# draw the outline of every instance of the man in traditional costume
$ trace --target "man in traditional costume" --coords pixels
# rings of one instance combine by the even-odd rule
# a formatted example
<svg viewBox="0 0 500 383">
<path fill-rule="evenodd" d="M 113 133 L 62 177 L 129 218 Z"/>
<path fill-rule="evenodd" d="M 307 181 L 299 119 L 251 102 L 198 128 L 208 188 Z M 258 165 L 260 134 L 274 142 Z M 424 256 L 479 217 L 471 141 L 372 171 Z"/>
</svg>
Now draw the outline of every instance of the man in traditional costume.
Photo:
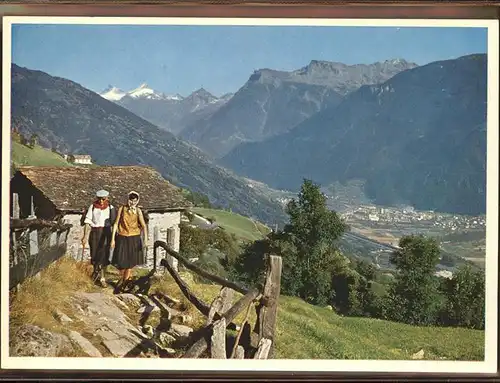
<svg viewBox="0 0 500 383">
<path fill-rule="evenodd" d="M 96 199 L 88 209 L 84 221 L 84 234 L 82 240 L 83 248 L 88 243 L 90 247 L 90 253 L 91 263 L 94 269 L 93 276 L 94 280 L 99 283 L 102 287 L 106 287 L 106 282 L 105 277 L 106 269 L 110 262 L 110 250 L 112 227 L 116 219 L 116 210 L 114 206 L 109 203 L 109 192 L 105 190 L 100 190 L 96 192 Z"/>
</svg>

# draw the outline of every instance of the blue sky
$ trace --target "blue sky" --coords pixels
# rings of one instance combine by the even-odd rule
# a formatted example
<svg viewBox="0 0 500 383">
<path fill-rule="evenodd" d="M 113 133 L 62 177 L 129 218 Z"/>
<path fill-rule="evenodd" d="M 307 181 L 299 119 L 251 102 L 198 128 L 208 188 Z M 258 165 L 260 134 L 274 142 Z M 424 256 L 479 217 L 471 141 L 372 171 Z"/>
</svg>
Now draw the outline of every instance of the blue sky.
<svg viewBox="0 0 500 383">
<path fill-rule="evenodd" d="M 343 62 L 347 64 L 368 63 L 396 58 L 403 58 L 421 65 L 434 61 L 453 58 L 473 53 L 487 53 L 487 28 L 413 27 L 340 27 L 224 26 L 148 26 L 92 25 L 37 25 L 19 24 L 12 27 L 12 62 L 25 67 L 44 71 L 52 75 L 67 78 L 95 91 L 101 91 L 110 84 L 129 91 L 146 81 L 153 89 L 170 94 L 177 93 L 185 96 L 202 86 L 217 96 L 230 92 L 234 92 L 243 85 L 254 70 L 261 68 L 270 68 L 280 70 L 293 70 L 306 66 L 312 59 Z"/>
</svg>

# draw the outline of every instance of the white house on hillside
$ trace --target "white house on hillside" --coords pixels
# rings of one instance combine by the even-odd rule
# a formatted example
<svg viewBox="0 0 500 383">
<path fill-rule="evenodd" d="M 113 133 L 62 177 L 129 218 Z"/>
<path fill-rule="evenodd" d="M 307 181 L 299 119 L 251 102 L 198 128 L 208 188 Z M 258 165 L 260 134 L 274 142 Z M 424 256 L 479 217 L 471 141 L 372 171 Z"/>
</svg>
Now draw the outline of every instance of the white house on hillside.
<svg viewBox="0 0 500 383">
<path fill-rule="evenodd" d="M 79 155 L 75 154 L 73 155 L 69 155 L 67 158 L 68 161 L 77 164 L 83 164 L 88 165 L 92 164 L 91 156 L 89 155 Z"/>
</svg>

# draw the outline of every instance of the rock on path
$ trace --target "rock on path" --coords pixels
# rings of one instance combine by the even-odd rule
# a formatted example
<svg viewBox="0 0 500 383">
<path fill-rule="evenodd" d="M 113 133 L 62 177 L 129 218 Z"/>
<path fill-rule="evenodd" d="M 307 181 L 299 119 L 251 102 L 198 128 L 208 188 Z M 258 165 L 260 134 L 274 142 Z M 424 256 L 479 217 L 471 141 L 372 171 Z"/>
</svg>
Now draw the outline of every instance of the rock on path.
<svg viewBox="0 0 500 383">
<path fill-rule="evenodd" d="M 141 303 L 141 299 L 135 295 L 128 293 L 120 293 L 122 294 L 118 294 L 115 296 L 126 304 L 126 305 L 138 307 Z"/>
<path fill-rule="evenodd" d="M 103 353 L 96 346 L 98 341 L 114 357 L 137 356 L 148 353 L 148 349 L 156 349 L 160 348 L 169 355 L 173 355 L 177 351 L 167 348 L 178 340 L 186 340 L 194 330 L 190 327 L 182 324 L 170 323 L 173 318 L 180 318 L 184 324 L 192 318 L 156 299 L 128 294 L 111 295 L 103 292 L 77 292 L 73 298 L 71 303 L 74 309 L 71 314 L 71 318 L 56 308 L 53 314 L 58 321 L 68 326 L 69 336 L 48 331 L 33 325 L 24 325 L 11 339 L 10 354 L 14 356 L 31 356 L 52 357 L 70 355 L 78 350 L 91 357 L 103 357 Z M 161 315 L 164 322 L 164 330 L 151 328 L 151 334 L 144 334 L 143 329 L 132 323 L 126 313 L 132 310 L 141 312 L 148 311 L 161 311 Z M 88 339 L 72 329 L 75 323 L 93 338 Z"/>
<path fill-rule="evenodd" d="M 81 348 L 83 352 L 89 356 L 94 357 L 102 357 L 102 355 L 100 351 L 88 340 L 82 336 L 82 335 L 75 331 L 70 331 L 69 336 L 70 339 Z"/>
<path fill-rule="evenodd" d="M 29 324 L 24 324 L 10 341 L 10 356 L 55 357 L 75 351 L 68 337 L 65 335 L 48 331 L 37 326 Z"/>
<path fill-rule="evenodd" d="M 144 345 L 144 336 L 130 322 L 126 314 L 118 308 L 114 297 L 103 293 L 87 293 L 81 292 L 76 295 L 78 303 L 82 308 L 85 314 L 79 314 L 79 319 L 84 322 L 87 328 L 92 332 L 101 338 L 104 345 L 111 354 L 116 357 L 123 357 L 133 350 Z"/>
<path fill-rule="evenodd" d="M 176 338 L 187 338 L 193 331 L 194 330 L 190 327 L 183 325 L 172 323 L 170 329 L 166 332 L 171 335 L 172 335 Z"/>
</svg>

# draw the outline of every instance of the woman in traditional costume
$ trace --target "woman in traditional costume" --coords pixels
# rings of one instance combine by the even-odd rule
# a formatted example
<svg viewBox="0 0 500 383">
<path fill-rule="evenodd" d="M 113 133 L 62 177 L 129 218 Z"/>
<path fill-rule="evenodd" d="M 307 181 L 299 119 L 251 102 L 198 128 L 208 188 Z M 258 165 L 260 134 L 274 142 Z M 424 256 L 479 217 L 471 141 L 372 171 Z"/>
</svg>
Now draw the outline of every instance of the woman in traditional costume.
<svg viewBox="0 0 500 383">
<path fill-rule="evenodd" d="M 131 280 L 132 270 L 135 266 L 145 264 L 145 258 L 146 250 L 141 237 L 142 232 L 146 241 L 148 236 L 147 229 L 143 213 L 138 206 L 139 198 L 139 193 L 132 191 L 128 194 L 128 199 L 127 204 L 122 206 L 118 209 L 117 218 L 113 227 L 112 233 L 111 248 L 114 248 L 112 263 L 120 272 L 121 278 L 117 285 L 117 290 L 123 290 Z"/>
</svg>

